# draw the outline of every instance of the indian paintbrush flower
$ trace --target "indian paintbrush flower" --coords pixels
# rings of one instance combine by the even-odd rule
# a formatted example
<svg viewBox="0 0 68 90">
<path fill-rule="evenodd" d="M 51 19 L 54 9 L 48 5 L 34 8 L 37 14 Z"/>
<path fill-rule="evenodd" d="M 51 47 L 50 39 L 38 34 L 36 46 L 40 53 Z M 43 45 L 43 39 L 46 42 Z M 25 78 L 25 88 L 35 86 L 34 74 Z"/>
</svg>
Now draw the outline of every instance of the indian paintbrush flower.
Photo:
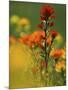
<svg viewBox="0 0 68 90">
<path fill-rule="evenodd" d="M 48 20 L 50 16 L 52 16 L 54 14 L 54 10 L 51 6 L 47 5 L 44 5 L 41 9 L 40 14 L 41 20 Z"/>
</svg>

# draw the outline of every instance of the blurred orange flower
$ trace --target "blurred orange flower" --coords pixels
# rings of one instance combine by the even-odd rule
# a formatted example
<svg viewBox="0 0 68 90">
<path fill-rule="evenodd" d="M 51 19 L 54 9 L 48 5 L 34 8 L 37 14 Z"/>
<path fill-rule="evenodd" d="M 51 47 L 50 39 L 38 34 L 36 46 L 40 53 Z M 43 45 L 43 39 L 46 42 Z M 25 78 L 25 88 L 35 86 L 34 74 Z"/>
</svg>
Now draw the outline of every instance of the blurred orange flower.
<svg viewBox="0 0 68 90">
<path fill-rule="evenodd" d="M 61 70 L 65 70 L 65 61 L 59 61 L 57 64 L 56 62 L 55 69 L 57 72 L 61 72 Z"/>
<path fill-rule="evenodd" d="M 26 35 L 20 38 L 19 39 L 18 41 L 27 45 L 32 48 L 33 44 L 34 43 L 30 41 L 31 35 Z"/>
<path fill-rule="evenodd" d="M 24 42 L 22 43 L 27 43 L 25 42 L 29 39 L 30 35 L 26 35 L 28 36 L 24 36 L 19 39 L 19 41 Z"/>
<path fill-rule="evenodd" d="M 61 49 L 57 49 L 50 52 L 52 53 L 50 55 L 56 59 L 60 58 L 63 54 L 63 50 Z"/>
<path fill-rule="evenodd" d="M 19 41 L 25 44 L 26 44 L 31 47 L 35 45 L 35 44 L 41 47 L 42 47 L 41 41 L 44 37 L 45 39 L 45 32 L 41 30 L 37 30 L 39 31 L 36 31 L 30 35 L 23 36 L 23 37 L 19 39 Z"/>
<path fill-rule="evenodd" d="M 63 47 L 62 52 L 63 53 L 61 57 L 64 59 L 66 58 L 66 51 Z"/>
</svg>

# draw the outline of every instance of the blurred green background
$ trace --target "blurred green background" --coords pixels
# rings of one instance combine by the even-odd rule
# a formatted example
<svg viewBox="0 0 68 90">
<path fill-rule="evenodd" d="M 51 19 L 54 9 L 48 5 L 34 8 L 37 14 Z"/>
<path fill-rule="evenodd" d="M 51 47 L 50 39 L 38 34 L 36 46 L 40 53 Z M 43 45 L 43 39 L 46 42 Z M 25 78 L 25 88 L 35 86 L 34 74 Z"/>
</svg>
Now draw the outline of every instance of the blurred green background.
<svg viewBox="0 0 68 90">
<path fill-rule="evenodd" d="M 25 17 L 29 19 L 31 23 L 31 31 L 39 29 L 38 28 L 37 26 L 40 22 L 40 8 L 45 4 L 47 3 L 40 3 L 26 2 L 12 1 L 9 2 L 10 6 L 9 4 L 10 12 L 9 10 L 10 14 L 10 18 L 12 15 L 17 15 L 21 17 Z M 52 28 L 58 31 L 60 34 L 61 32 L 61 36 L 62 35 L 65 42 L 66 37 L 66 5 L 62 4 L 63 5 L 59 4 L 49 4 L 53 6 L 55 10 L 55 14 L 56 18 L 54 21 L 55 22 L 55 26 Z"/>
</svg>

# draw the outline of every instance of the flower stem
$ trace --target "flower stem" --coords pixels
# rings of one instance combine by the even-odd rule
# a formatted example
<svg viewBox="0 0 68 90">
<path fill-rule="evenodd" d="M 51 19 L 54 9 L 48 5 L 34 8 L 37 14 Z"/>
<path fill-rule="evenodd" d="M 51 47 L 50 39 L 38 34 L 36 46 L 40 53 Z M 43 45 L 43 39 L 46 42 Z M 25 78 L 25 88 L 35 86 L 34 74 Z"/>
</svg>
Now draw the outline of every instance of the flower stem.
<svg viewBox="0 0 68 90">
<path fill-rule="evenodd" d="M 46 42 L 47 36 L 47 28 L 48 24 L 47 26 L 47 20 L 45 26 L 44 32 L 45 30 L 45 36 L 46 34 L 45 39 L 45 55 L 47 56 L 45 56 L 46 68 L 46 73 L 47 71 L 48 63 L 48 59 L 47 50 L 47 46 Z"/>
</svg>

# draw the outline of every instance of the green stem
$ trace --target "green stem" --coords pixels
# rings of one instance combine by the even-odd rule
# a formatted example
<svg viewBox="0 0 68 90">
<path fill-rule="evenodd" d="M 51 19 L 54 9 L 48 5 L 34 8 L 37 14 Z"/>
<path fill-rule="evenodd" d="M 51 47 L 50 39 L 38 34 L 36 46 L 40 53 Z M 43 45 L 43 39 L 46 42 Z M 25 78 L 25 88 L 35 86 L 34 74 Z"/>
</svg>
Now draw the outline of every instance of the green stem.
<svg viewBox="0 0 68 90">
<path fill-rule="evenodd" d="M 45 52 L 46 56 L 45 56 L 46 68 L 46 73 L 47 71 L 48 62 L 47 55 L 47 46 L 46 42 L 47 36 L 47 27 L 48 25 L 47 24 L 47 20 L 46 23 L 45 27 L 46 27 L 44 30 L 45 30 Z"/>
</svg>

